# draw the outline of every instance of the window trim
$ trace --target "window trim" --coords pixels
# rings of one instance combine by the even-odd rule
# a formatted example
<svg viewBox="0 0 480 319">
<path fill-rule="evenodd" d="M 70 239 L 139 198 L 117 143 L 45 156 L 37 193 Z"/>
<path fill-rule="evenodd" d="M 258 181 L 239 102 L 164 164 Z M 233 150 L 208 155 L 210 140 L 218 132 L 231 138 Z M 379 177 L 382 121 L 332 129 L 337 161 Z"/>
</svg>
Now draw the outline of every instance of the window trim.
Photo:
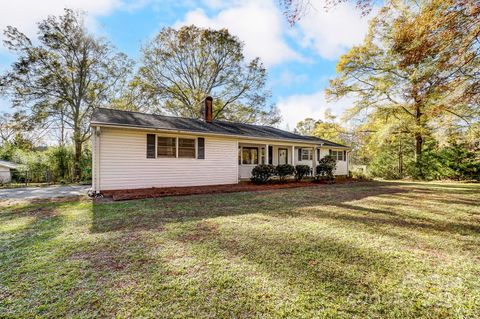
<svg viewBox="0 0 480 319">
<path fill-rule="evenodd" d="M 193 160 L 204 160 L 206 157 L 206 141 L 205 137 L 201 136 L 186 135 L 160 134 L 151 134 L 155 136 L 155 157 L 151 159 L 170 159 Z M 158 154 L 158 138 L 175 138 L 175 157 L 163 157 L 165 156 L 159 157 Z M 179 139 L 189 139 L 194 140 L 195 146 L 195 157 L 179 157 Z M 198 139 L 203 137 L 204 141 L 204 158 L 200 159 L 198 157 L 199 153 L 198 144 Z"/>
<path fill-rule="evenodd" d="M 178 138 L 176 137 L 160 135 L 157 135 L 156 138 L 156 157 L 159 158 L 178 158 Z M 159 156 L 158 151 L 158 146 L 159 138 L 174 139 L 175 141 L 175 156 Z"/>
<path fill-rule="evenodd" d="M 177 141 L 177 158 L 186 159 L 197 159 L 198 149 L 198 138 L 192 137 L 178 137 L 178 136 L 176 137 Z M 192 157 L 180 157 L 179 154 L 180 147 L 179 142 L 180 139 L 193 140 L 194 142 L 194 156 Z"/>
<path fill-rule="evenodd" d="M 241 146 L 241 165 L 259 165 L 260 161 L 259 154 L 259 147 L 249 146 Z M 244 163 L 244 158 L 243 153 L 245 149 L 253 149 L 257 151 L 257 163 L 253 162 L 248 164 Z"/>
<path fill-rule="evenodd" d="M 344 150 L 330 150 L 330 151 L 329 155 L 333 157 L 337 161 L 346 161 L 346 155 Z M 341 158 L 343 159 L 339 159 L 339 154 L 341 154 Z"/>
<path fill-rule="evenodd" d="M 301 148 L 301 156 L 300 161 L 309 161 L 313 160 L 313 152 L 312 152 L 313 150 L 309 148 Z M 309 158 L 305 159 L 304 158 L 304 151 L 307 151 L 308 156 L 307 157 Z"/>
</svg>

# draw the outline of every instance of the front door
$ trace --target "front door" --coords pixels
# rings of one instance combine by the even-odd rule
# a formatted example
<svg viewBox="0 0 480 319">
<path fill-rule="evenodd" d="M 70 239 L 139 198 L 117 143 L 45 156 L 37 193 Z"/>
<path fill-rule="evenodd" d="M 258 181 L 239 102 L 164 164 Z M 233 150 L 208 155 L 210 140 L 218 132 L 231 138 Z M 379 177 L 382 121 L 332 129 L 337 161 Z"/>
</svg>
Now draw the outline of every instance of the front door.
<svg viewBox="0 0 480 319">
<path fill-rule="evenodd" d="M 278 164 L 280 165 L 287 164 L 288 150 L 286 149 L 279 149 L 278 152 Z"/>
</svg>

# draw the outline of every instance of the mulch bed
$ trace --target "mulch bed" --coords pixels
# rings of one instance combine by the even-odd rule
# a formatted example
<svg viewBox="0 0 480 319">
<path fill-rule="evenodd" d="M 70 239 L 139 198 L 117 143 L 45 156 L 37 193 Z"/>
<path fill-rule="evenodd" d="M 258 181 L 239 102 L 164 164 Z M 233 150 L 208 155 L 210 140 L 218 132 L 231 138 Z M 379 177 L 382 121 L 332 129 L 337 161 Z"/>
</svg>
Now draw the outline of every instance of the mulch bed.
<svg viewBox="0 0 480 319">
<path fill-rule="evenodd" d="M 328 183 L 324 182 L 302 181 L 299 182 L 292 181 L 288 181 L 283 183 L 272 183 L 260 185 L 254 184 L 250 182 L 241 182 L 237 184 L 203 186 L 185 187 L 149 188 L 136 189 L 114 190 L 102 191 L 104 197 L 113 199 L 113 201 L 152 198 L 170 196 L 179 196 L 205 194 L 229 193 L 238 192 L 263 191 L 280 189 L 317 186 Z M 356 180 L 350 179 L 339 179 L 334 182 L 337 184 L 346 184 L 356 182 Z"/>
</svg>

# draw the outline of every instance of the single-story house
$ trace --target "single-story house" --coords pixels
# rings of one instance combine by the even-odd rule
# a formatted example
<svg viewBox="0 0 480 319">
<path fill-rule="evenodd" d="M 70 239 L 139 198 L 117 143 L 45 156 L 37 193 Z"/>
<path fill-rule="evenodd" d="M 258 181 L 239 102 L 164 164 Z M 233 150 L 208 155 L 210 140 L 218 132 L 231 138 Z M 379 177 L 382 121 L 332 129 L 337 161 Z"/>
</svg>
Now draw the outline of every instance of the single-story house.
<svg viewBox="0 0 480 319">
<path fill-rule="evenodd" d="M 305 164 L 315 168 L 319 159 L 329 154 L 337 159 L 336 175 L 348 175 L 349 147 L 311 136 L 303 136 L 268 126 L 254 125 L 216 120 L 212 120 L 212 98 L 206 98 L 203 119 L 194 119 L 101 108 L 95 110 L 91 118 L 92 138 L 92 168 L 93 172 L 92 189 L 97 193 L 106 190 L 133 189 L 140 188 L 193 186 L 231 184 L 250 178 L 253 167 L 259 164 Z"/>
<path fill-rule="evenodd" d="M 14 169 L 16 169 L 17 165 L 14 163 L 8 161 L 0 160 L 0 184 L 7 183 L 9 183 L 11 180 L 11 171 Z"/>
</svg>

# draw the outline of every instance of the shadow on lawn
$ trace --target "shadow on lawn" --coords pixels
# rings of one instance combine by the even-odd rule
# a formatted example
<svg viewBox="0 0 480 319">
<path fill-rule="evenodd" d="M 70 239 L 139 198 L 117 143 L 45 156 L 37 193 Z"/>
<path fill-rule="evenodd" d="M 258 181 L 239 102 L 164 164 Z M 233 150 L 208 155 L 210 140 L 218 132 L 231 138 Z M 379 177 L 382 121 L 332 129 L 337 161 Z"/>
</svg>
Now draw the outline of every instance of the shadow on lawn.
<svg viewBox="0 0 480 319">
<path fill-rule="evenodd" d="M 261 213 L 290 212 L 294 215 L 296 209 L 307 206 L 324 205 L 360 200 L 366 197 L 401 193 L 409 190 L 390 187 L 392 183 L 372 182 L 345 185 L 323 185 L 315 187 L 305 188 L 286 189 L 271 191 L 251 192 L 173 197 L 166 197 L 151 199 L 120 202 L 98 203 L 93 203 L 93 213 L 92 232 L 105 232 L 126 229 L 143 229 L 162 228 L 166 222 L 190 220 L 198 220 L 224 216 L 230 216 Z"/>
</svg>

